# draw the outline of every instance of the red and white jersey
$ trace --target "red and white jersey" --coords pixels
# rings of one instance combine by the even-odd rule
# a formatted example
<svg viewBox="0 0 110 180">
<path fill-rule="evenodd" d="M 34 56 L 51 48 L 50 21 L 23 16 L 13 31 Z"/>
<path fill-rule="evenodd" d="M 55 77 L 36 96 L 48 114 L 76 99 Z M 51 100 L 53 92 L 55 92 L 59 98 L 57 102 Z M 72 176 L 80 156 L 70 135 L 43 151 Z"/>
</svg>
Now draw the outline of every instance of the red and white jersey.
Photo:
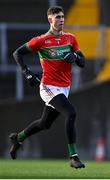
<svg viewBox="0 0 110 180">
<path fill-rule="evenodd" d="M 27 46 L 33 51 L 37 51 L 39 55 L 40 61 L 42 68 L 43 72 L 41 82 L 49 85 L 53 85 L 63 87 L 70 86 L 71 82 L 71 63 L 66 63 L 63 58 L 64 56 L 63 52 L 67 52 L 74 51 L 72 52 L 79 50 L 79 47 L 76 39 L 75 36 L 70 33 L 64 33 L 64 31 L 61 35 L 57 35 L 53 34 L 49 31 L 48 32 L 40 36 L 39 36 L 32 38 L 28 43 L 27 41 Z"/>
</svg>

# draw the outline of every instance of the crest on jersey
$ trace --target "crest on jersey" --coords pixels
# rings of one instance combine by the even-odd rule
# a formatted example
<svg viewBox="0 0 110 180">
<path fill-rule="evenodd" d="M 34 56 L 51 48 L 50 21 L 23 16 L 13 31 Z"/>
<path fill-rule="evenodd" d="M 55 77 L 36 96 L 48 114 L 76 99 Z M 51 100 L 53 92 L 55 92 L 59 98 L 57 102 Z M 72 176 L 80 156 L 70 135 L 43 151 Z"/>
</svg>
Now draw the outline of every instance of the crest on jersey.
<svg viewBox="0 0 110 180">
<path fill-rule="evenodd" d="M 51 57 L 53 57 L 57 56 L 57 51 L 54 49 L 52 49 L 48 51 Z"/>
</svg>

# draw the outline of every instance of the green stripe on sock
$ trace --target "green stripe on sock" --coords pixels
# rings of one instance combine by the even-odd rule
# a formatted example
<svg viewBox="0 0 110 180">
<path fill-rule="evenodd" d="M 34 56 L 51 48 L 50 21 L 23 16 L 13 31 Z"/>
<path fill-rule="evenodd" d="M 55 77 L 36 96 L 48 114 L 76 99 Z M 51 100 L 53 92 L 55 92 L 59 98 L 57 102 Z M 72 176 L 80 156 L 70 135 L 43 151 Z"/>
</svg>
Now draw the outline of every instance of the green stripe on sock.
<svg viewBox="0 0 110 180">
<path fill-rule="evenodd" d="M 76 145 L 77 144 L 68 144 L 69 155 L 71 156 L 72 155 L 77 154 Z"/>
<path fill-rule="evenodd" d="M 26 138 L 26 135 L 24 131 L 21 131 L 18 135 L 18 140 L 19 142 L 23 142 Z"/>
</svg>

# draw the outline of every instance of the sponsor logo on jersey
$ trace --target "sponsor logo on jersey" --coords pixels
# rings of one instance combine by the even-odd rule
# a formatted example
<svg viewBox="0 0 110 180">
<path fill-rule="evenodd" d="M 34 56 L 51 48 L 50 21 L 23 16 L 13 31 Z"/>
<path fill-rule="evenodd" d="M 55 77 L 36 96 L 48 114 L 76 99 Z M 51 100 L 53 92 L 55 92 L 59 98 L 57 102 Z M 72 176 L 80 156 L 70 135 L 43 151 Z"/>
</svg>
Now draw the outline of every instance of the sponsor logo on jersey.
<svg viewBox="0 0 110 180">
<path fill-rule="evenodd" d="M 59 56 L 64 55 L 62 54 L 66 52 L 70 52 L 70 51 L 69 47 L 68 49 L 63 49 L 65 50 L 61 49 L 63 50 L 57 50 L 57 55 Z"/>
<path fill-rule="evenodd" d="M 70 49 L 69 48 L 67 49 L 62 50 L 64 49 L 60 50 L 56 49 L 58 50 L 55 49 L 52 49 L 48 51 L 51 57 L 60 56 L 62 56 L 64 52 L 70 52 Z"/>
</svg>

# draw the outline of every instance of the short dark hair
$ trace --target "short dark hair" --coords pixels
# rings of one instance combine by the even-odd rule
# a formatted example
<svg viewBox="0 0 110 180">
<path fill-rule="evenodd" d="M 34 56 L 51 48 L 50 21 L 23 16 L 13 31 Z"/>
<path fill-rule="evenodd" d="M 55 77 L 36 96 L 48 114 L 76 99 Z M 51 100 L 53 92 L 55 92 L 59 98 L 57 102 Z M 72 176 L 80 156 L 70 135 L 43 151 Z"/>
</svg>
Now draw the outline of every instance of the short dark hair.
<svg viewBox="0 0 110 180">
<path fill-rule="evenodd" d="M 50 7 L 47 11 L 47 16 L 50 15 L 56 14 L 60 12 L 63 12 L 64 14 L 64 11 L 62 7 L 60 6 L 54 6 Z"/>
</svg>

